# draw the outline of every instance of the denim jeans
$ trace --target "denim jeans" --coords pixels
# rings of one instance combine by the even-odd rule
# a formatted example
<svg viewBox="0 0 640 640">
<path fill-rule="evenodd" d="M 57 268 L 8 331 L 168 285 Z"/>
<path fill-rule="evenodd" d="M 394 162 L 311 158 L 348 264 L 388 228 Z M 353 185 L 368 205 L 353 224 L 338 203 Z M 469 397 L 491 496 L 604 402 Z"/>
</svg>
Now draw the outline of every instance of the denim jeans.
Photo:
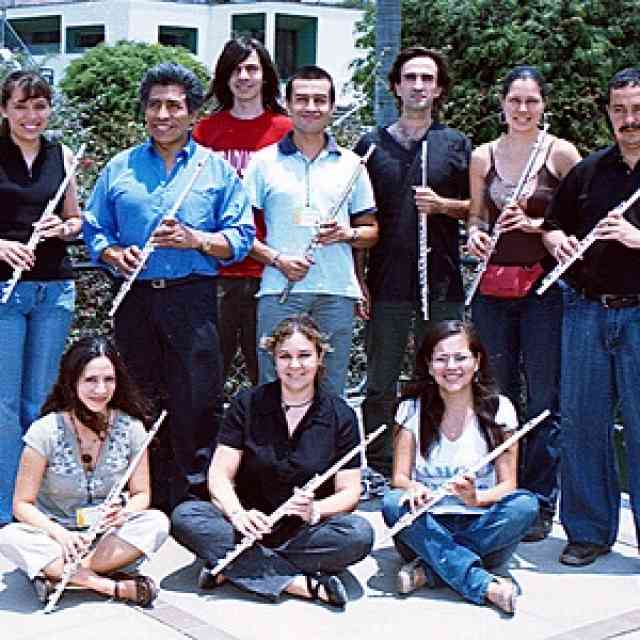
<svg viewBox="0 0 640 640">
<path fill-rule="evenodd" d="M 75 300 L 75 283 L 71 280 L 50 281 L 19 281 L 7 303 L 0 305 L 0 351 L 2 355 L 2 364 L 0 368 L 0 525 L 10 521 L 12 514 L 12 499 L 18 462 L 22 449 L 22 436 L 31 423 L 39 416 L 41 408 L 56 378 L 60 361 L 72 320 Z M 6 283 L 0 281 L 0 287 L 4 287 Z"/>
<path fill-rule="evenodd" d="M 268 547 L 258 542 L 254 544 L 223 570 L 223 574 L 230 582 L 243 589 L 273 600 L 299 575 L 328 574 L 337 574 L 368 555 L 373 545 L 374 535 L 371 525 L 363 517 L 353 514 L 338 514 L 314 526 L 303 525 L 292 537 L 274 547 Z M 210 502 L 190 501 L 177 506 L 172 515 L 172 534 L 175 539 L 198 556 L 211 568 L 236 546 L 241 538 L 219 508 Z"/>
<path fill-rule="evenodd" d="M 417 347 L 422 343 L 429 321 L 423 321 L 419 306 L 410 303 L 374 302 L 366 332 L 367 364 L 367 385 L 366 398 L 362 408 L 365 431 L 369 433 L 376 430 L 381 424 L 393 424 L 397 397 L 397 384 L 400 375 L 410 333 L 412 326 Z M 387 429 L 367 450 L 367 458 L 371 467 L 388 476 L 391 471 L 392 447 L 392 436 L 391 429 Z M 441 301 L 431 301 L 430 306 L 430 321 L 437 321 L 449 319 L 462 319 L 464 309 L 462 303 Z"/>
<path fill-rule="evenodd" d="M 258 371 L 256 346 L 257 300 L 255 296 L 260 286 L 260 279 L 248 277 L 243 278 L 227 277 L 218 277 L 218 329 L 223 359 L 223 374 L 226 380 L 231 365 L 238 349 L 240 347 L 246 366 L 248 375 L 253 385 L 257 384 Z"/>
<path fill-rule="evenodd" d="M 471 514 L 424 514 L 397 534 L 396 540 L 413 551 L 422 561 L 428 571 L 436 576 L 466 599 L 478 604 L 483 604 L 488 586 L 494 576 L 486 569 L 498 566 L 507 561 L 537 516 L 538 502 L 535 496 L 526 490 L 516 490 L 501 499 L 481 515 Z M 395 524 L 409 509 L 408 503 L 400 504 L 405 492 L 395 489 L 385 495 L 383 505 L 383 517 L 388 526 Z"/>
<path fill-rule="evenodd" d="M 619 401 L 622 416 L 628 461 L 631 502 L 636 529 L 636 536 L 640 540 L 640 392 L 640 306 L 608 310 L 599 302 L 586 299 L 568 286 L 564 290 L 565 304 L 562 347 L 561 408 L 562 417 L 561 520 L 570 541 L 612 545 L 616 540 L 619 518 L 620 492 L 613 445 L 614 411 Z"/>
<path fill-rule="evenodd" d="M 277 295 L 267 295 L 260 298 L 258 304 L 258 339 L 264 336 L 269 336 L 280 321 L 293 315 L 307 313 L 313 318 L 323 333 L 327 335 L 332 349 L 324 358 L 325 374 L 321 381 L 322 388 L 341 396 L 345 386 L 353 335 L 354 299 L 339 296 L 306 293 L 291 293 L 286 302 L 281 304 Z M 276 380 L 275 370 L 271 354 L 258 347 L 259 385 Z"/>
<path fill-rule="evenodd" d="M 560 460 L 560 426 L 559 403 L 562 314 L 562 292 L 558 286 L 553 286 L 542 297 L 532 291 L 522 299 L 501 299 L 477 294 L 472 307 L 473 322 L 488 353 L 492 370 L 501 389 L 517 407 L 521 407 L 523 394 L 521 370 L 524 374 L 526 411 L 522 418 L 524 422 L 546 409 L 550 409 L 551 415 L 526 436 L 520 445 L 518 485 L 535 493 L 539 499 L 541 511 L 548 515 L 554 515 L 558 493 L 558 479 Z"/>
</svg>

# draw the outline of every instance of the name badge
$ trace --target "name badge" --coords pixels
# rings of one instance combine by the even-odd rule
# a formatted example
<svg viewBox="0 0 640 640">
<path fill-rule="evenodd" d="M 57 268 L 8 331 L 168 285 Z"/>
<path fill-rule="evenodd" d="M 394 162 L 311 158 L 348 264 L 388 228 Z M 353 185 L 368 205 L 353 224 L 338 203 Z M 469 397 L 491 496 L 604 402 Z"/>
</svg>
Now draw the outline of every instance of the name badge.
<svg viewBox="0 0 640 640">
<path fill-rule="evenodd" d="M 312 206 L 306 206 L 295 211 L 293 218 L 294 224 L 302 226 L 307 226 L 311 227 L 316 226 L 320 223 L 321 218 L 321 214 L 319 210 Z"/>
<path fill-rule="evenodd" d="M 90 527 L 96 523 L 100 517 L 102 511 L 100 505 L 97 506 L 81 508 L 76 510 L 76 526 L 79 528 L 86 528 Z"/>
</svg>

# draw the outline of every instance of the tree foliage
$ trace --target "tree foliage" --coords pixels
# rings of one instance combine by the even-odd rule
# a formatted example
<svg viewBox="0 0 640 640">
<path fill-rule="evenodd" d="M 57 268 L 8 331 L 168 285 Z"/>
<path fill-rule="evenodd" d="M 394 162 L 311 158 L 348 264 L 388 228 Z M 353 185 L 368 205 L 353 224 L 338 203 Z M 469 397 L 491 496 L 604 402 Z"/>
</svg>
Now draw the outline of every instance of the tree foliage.
<svg viewBox="0 0 640 640">
<path fill-rule="evenodd" d="M 499 132 L 499 82 L 514 65 L 529 64 L 540 69 L 550 85 L 547 109 L 551 115 L 551 132 L 575 143 L 583 153 L 608 143 L 610 136 L 600 108 L 608 80 L 617 70 L 638 64 L 640 57 L 640 18 L 635 0 L 455 0 L 402 0 L 403 46 L 418 44 L 443 51 L 449 60 L 453 84 L 443 117 L 446 122 L 471 136 L 476 145 L 496 137 Z M 354 84 L 361 87 L 374 68 L 375 9 L 368 10 L 360 24 L 357 44 L 371 52 L 365 59 L 354 64 Z M 377 77 L 376 82 L 386 82 L 386 78 Z"/>
</svg>

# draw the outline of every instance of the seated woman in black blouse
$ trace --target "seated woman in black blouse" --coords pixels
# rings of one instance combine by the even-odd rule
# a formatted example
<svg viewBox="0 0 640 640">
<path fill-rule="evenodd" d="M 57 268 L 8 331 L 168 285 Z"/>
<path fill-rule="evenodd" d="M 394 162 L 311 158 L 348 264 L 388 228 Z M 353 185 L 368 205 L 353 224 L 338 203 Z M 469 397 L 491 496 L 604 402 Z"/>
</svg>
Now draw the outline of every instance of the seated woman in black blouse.
<svg viewBox="0 0 640 640">
<path fill-rule="evenodd" d="M 297 490 L 315 475 L 323 472 L 359 443 L 357 420 L 353 411 L 340 397 L 320 391 L 317 383 L 322 371 L 322 361 L 328 347 L 314 322 L 306 315 L 283 320 L 262 344 L 273 354 L 278 380 L 243 392 L 231 404 L 225 418 L 209 473 L 209 483 L 214 502 L 192 501 L 179 505 L 172 514 L 173 536 L 206 562 L 198 583 L 201 588 L 212 587 L 228 579 L 236 586 L 276 601 L 282 592 L 343 607 L 349 598 L 338 574 L 367 555 L 373 544 L 373 530 L 365 519 L 350 513 L 358 502 L 360 490 L 360 465 L 358 454 L 312 496 Z M 254 535 L 260 540 L 228 565 L 214 581 L 208 571 L 247 534 Z M 287 515 L 271 529 L 266 518 L 294 494 Z"/>
</svg>

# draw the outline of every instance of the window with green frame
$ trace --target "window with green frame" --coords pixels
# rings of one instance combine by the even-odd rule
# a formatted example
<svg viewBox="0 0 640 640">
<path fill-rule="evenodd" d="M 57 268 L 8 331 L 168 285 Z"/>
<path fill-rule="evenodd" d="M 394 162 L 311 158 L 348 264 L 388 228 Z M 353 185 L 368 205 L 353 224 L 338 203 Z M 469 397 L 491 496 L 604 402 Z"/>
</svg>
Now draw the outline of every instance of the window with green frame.
<svg viewBox="0 0 640 640">
<path fill-rule="evenodd" d="M 232 15 L 232 37 L 235 38 L 244 36 L 253 38 L 265 44 L 265 25 L 266 17 L 264 13 L 243 13 Z"/>
<path fill-rule="evenodd" d="M 182 46 L 194 54 L 197 54 L 198 40 L 198 29 L 196 28 L 173 26 L 158 26 L 158 43 L 169 46 Z"/>
<path fill-rule="evenodd" d="M 317 55 L 317 31 L 318 19 L 314 17 L 280 14 L 276 14 L 275 55 L 275 60 L 279 75 L 284 80 L 290 77 L 296 69 L 302 66 L 316 63 Z"/>
<path fill-rule="evenodd" d="M 65 47 L 66 53 L 82 53 L 88 49 L 96 46 L 105 41 L 105 25 L 84 25 L 80 26 L 66 27 L 66 40 Z"/>
<path fill-rule="evenodd" d="M 46 16 L 26 18 L 13 18 L 8 20 L 10 24 L 24 44 L 29 48 L 32 55 L 43 55 L 57 53 L 61 52 L 61 15 L 55 15 L 53 16 Z"/>
</svg>

